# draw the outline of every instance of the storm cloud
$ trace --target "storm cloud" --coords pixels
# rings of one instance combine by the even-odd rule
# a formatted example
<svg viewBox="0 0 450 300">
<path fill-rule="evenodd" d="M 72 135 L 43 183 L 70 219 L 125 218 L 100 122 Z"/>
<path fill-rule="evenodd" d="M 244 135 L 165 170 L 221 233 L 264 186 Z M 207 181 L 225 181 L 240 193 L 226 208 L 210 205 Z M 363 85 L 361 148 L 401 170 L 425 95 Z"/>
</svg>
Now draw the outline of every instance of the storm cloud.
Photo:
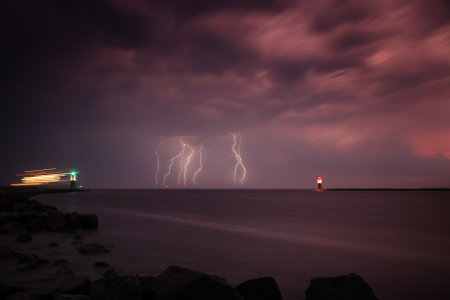
<svg viewBox="0 0 450 300">
<path fill-rule="evenodd" d="M 247 169 L 246 188 L 314 188 L 315 176 L 322 175 L 325 187 L 399 187 L 448 186 L 450 176 L 450 1 L 444 1 L 273 1 L 37 1 L 6 1 L 0 4 L 0 68 L 2 159 L 2 184 L 9 184 L 15 175 L 25 170 L 51 167 L 74 168 L 80 171 L 86 186 L 105 187 L 153 188 L 156 168 L 155 146 L 164 139 L 161 165 L 166 173 L 170 157 L 180 152 L 179 137 L 185 136 L 197 145 L 204 144 L 205 168 L 196 180 L 200 188 L 233 188 L 234 161 L 231 157 L 232 132 L 240 132 L 244 139 L 241 150 Z"/>
</svg>

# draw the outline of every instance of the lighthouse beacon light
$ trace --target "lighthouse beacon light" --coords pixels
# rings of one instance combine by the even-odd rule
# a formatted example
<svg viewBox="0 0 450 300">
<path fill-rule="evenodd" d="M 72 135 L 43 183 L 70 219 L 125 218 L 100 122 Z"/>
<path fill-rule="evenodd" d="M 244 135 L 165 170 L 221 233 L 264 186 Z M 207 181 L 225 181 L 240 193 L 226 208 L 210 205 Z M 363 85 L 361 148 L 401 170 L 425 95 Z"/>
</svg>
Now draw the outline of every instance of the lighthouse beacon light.
<svg viewBox="0 0 450 300">
<path fill-rule="evenodd" d="M 318 185 L 318 189 L 322 188 L 322 179 L 320 175 L 317 180 Z"/>
<path fill-rule="evenodd" d="M 70 189 L 74 189 L 77 187 L 75 186 L 76 180 L 76 172 L 74 171 L 73 170 L 70 174 Z"/>
</svg>

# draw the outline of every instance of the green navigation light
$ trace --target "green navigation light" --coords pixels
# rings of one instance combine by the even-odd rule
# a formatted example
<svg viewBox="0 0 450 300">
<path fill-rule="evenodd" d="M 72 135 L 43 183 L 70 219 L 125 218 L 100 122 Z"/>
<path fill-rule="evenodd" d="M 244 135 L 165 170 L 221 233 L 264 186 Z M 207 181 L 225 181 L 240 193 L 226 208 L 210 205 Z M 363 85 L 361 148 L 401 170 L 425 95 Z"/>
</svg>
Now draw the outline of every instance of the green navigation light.
<svg viewBox="0 0 450 300">
<path fill-rule="evenodd" d="M 73 176 L 75 176 L 76 173 L 74 171 L 70 174 Z"/>
</svg>

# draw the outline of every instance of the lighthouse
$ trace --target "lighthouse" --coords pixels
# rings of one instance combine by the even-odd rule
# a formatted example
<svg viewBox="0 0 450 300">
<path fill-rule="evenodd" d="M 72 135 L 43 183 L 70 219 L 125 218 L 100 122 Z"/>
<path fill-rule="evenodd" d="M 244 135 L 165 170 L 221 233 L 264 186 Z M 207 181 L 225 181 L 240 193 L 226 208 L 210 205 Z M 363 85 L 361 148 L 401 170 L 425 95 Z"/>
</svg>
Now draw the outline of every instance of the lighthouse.
<svg viewBox="0 0 450 300">
<path fill-rule="evenodd" d="M 76 180 L 76 172 L 74 171 L 73 170 L 70 174 L 70 189 L 74 189 L 76 188 L 75 184 Z"/>
<path fill-rule="evenodd" d="M 322 179 L 320 175 L 317 179 L 317 181 L 318 187 L 313 191 L 326 191 L 327 189 L 322 188 Z"/>
</svg>

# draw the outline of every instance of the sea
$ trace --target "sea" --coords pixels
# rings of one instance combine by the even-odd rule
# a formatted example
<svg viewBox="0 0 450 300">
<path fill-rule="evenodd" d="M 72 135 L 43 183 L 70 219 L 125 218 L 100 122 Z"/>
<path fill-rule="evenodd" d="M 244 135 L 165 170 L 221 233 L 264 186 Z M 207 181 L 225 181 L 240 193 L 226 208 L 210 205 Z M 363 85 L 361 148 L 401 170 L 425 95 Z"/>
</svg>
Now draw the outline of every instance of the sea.
<svg viewBox="0 0 450 300">
<path fill-rule="evenodd" d="M 79 232 L 85 238 L 84 243 L 95 243 L 107 246 L 111 253 L 88 256 L 79 255 L 73 242 L 73 236 L 62 233 L 34 233 L 32 244 L 16 248 L 54 259 L 64 258 L 69 261 L 76 274 L 88 276 L 93 280 L 99 279 L 104 271 L 92 266 L 95 261 L 102 261 L 110 264 L 116 271 L 137 272 L 141 276 L 156 276 L 173 264 L 225 278 L 229 284 L 235 286 L 249 279 L 270 276 L 276 280 L 284 300 L 303 300 L 311 278 L 337 276 L 357 272 L 371 287 L 380 300 L 450 299 L 450 191 L 334 191 L 316 192 L 308 190 L 158 190 L 147 189 L 137 190 L 111 189 L 106 190 L 93 190 L 85 193 L 51 194 L 32 197 L 42 203 L 54 206 L 62 211 L 97 214 L 100 228 L 90 232 Z M 0 273 L 2 281 L 31 282 L 31 271 L 17 279 L 16 266 L 2 265 L 6 268 Z M 58 243 L 60 247 L 52 248 L 44 246 L 52 241 Z"/>
</svg>

